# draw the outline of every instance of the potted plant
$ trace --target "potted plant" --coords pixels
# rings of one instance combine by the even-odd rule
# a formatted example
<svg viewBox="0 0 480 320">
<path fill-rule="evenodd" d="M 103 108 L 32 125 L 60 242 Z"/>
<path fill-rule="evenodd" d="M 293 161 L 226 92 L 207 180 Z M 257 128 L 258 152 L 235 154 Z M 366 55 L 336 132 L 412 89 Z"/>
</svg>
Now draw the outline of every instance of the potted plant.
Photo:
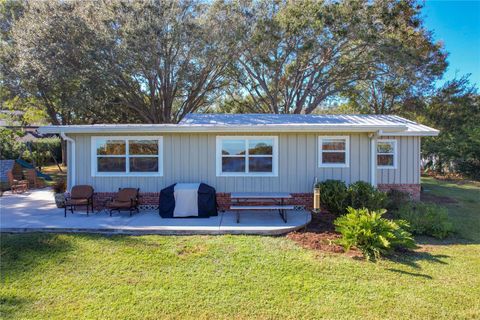
<svg viewBox="0 0 480 320">
<path fill-rule="evenodd" d="M 54 194 L 55 201 L 57 208 L 64 208 L 65 204 L 65 200 L 66 182 L 64 179 L 59 179 L 57 180 L 56 180 L 52 187 Z"/>
</svg>

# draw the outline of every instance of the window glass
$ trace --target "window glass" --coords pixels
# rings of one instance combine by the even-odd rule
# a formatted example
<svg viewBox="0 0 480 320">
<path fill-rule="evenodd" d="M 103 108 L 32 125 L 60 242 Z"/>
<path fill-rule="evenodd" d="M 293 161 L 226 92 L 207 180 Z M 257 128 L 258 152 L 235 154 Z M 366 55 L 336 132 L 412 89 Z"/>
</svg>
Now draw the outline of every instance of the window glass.
<svg viewBox="0 0 480 320">
<path fill-rule="evenodd" d="M 126 141 L 124 140 L 111 140 L 101 139 L 96 142 L 97 155 L 125 155 L 126 151 Z"/>
<path fill-rule="evenodd" d="M 273 166 L 272 157 L 249 157 L 249 172 L 272 172 L 273 170 Z"/>
<path fill-rule="evenodd" d="M 272 155 L 273 153 L 273 140 L 269 139 L 267 140 L 249 140 L 248 142 L 249 150 L 249 154 L 252 155 Z"/>
<path fill-rule="evenodd" d="M 245 153 L 245 140 L 223 140 L 222 143 L 222 155 L 244 155 Z"/>
<path fill-rule="evenodd" d="M 377 147 L 377 152 L 380 153 L 393 153 L 394 151 L 394 143 L 392 142 L 378 142 Z"/>
<path fill-rule="evenodd" d="M 322 155 L 322 163 L 330 163 L 334 164 L 338 163 L 342 164 L 345 163 L 345 152 L 323 152 Z"/>
<path fill-rule="evenodd" d="M 245 166 L 246 168 L 245 162 L 246 162 L 244 157 L 222 157 L 222 172 L 245 172 Z"/>
<path fill-rule="evenodd" d="M 125 172 L 126 170 L 126 158 L 124 157 L 98 157 L 97 160 L 97 165 L 98 163 L 97 170 L 99 172 Z"/>
<path fill-rule="evenodd" d="M 345 139 L 323 139 L 322 142 L 322 149 L 325 150 L 332 150 L 334 151 L 345 150 L 345 146 L 346 144 Z"/>
<path fill-rule="evenodd" d="M 377 160 L 377 165 L 380 166 L 393 166 L 394 164 L 394 156 L 392 155 L 378 155 Z"/>
<path fill-rule="evenodd" d="M 132 157 L 129 159 L 130 163 L 130 172 L 158 172 L 158 157 Z"/>
<path fill-rule="evenodd" d="M 132 155 L 158 155 L 158 141 L 154 140 L 130 140 L 129 143 L 129 154 Z"/>
</svg>

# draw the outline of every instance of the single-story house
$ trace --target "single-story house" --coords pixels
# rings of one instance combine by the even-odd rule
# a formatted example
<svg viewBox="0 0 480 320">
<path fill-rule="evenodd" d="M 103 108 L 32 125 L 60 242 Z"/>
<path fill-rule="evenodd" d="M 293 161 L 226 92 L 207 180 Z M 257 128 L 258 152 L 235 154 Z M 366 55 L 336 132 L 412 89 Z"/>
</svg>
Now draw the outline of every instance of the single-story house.
<svg viewBox="0 0 480 320">
<path fill-rule="evenodd" d="M 177 124 L 109 124 L 54 126 L 45 126 L 38 129 L 42 133 L 58 133 L 68 142 L 68 188 L 78 184 L 87 184 L 93 186 L 99 198 L 110 196 L 121 187 L 138 187 L 141 191 L 144 204 L 158 205 L 158 196 L 161 189 L 174 183 L 189 182 L 203 182 L 216 188 L 220 206 L 227 203 L 231 192 L 288 192 L 292 194 L 294 204 L 310 206 L 314 182 L 329 179 L 343 180 L 348 184 L 361 180 L 368 182 L 382 190 L 397 189 L 409 192 L 416 199 L 420 193 L 420 151 L 421 137 L 438 135 L 438 130 L 394 115 L 320 115 L 252 114 L 190 114 Z"/>
</svg>

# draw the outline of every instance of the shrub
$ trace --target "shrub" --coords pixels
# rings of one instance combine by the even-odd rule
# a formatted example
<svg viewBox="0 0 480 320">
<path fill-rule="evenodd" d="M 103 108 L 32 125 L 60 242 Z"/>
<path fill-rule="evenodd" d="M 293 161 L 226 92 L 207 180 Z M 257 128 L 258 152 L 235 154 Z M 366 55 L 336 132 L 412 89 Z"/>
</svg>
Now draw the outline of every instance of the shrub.
<svg viewBox="0 0 480 320">
<path fill-rule="evenodd" d="M 362 208 L 366 208 L 370 210 L 374 210 L 385 209 L 387 202 L 387 196 L 385 192 L 381 192 L 370 184 L 366 182 L 362 181 L 357 181 L 349 186 L 348 190 L 349 196 L 349 205 L 354 208 L 358 209 Z"/>
<path fill-rule="evenodd" d="M 410 202 L 400 207 L 398 211 L 394 215 L 400 219 L 403 219 L 409 222 L 411 232 L 417 235 L 422 235 L 431 236 L 440 239 L 445 238 L 453 232 L 453 225 L 449 218 L 447 209 L 437 204 L 417 202 Z"/>
<path fill-rule="evenodd" d="M 389 191 L 387 193 L 387 204 L 386 208 L 387 208 L 389 212 L 396 211 L 401 207 L 410 202 L 410 197 L 408 193 L 393 189 Z"/>
<path fill-rule="evenodd" d="M 360 181 L 353 183 L 347 188 L 346 184 L 342 181 L 336 180 L 327 180 L 316 185 L 320 188 L 321 202 L 332 214 L 345 214 L 346 208 L 350 206 L 357 209 L 364 208 L 372 210 L 377 210 L 385 208 L 387 204 L 387 198 L 386 193 L 380 191 L 366 182 Z"/>
<path fill-rule="evenodd" d="M 52 186 L 54 193 L 64 193 L 66 190 L 66 183 L 65 179 L 59 179 L 55 181 L 55 182 Z"/>
<path fill-rule="evenodd" d="M 341 214 L 345 213 L 345 210 L 348 205 L 348 191 L 346 185 L 343 181 L 335 180 L 327 180 L 317 184 L 317 187 L 320 188 L 321 202 L 331 213 L 336 214 Z"/>
<path fill-rule="evenodd" d="M 357 247 L 362 253 L 367 260 L 377 260 L 381 255 L 389 252 L 395 249 L 407 249 L 414 248 L 415 244 L 411 235 L 407 230 L 409 224 L 405 221 L 395 221 L 386 219 L 381 217 L 387 210 L 371 211 L 367 209 L 356 209 L 349 207 L 346 215 L 337 218 L 334 222 L 336 230 L 342 234 L 342 238 L 338 242 L 347 251 L 353 246 Z"/>
</svg>

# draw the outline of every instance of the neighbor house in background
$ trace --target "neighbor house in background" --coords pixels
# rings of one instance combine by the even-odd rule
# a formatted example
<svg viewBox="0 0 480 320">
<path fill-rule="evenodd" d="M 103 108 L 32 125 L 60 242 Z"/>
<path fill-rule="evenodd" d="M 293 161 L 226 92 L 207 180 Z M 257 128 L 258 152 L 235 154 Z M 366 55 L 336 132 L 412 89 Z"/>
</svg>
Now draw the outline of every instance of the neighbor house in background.
<svg viewBox="0 0 480 320">
<path fill-rule="evenodd" d="M 100 198 L 110 196 L 120 188 L 130 187 L 141 188 L 143 204 L 158 204 L 158 193 L 163 188 L 177 182 L 203 182 L 216 188 L 220 204 L 228 203 L 230 192 L 291 192 L 295 204 L 310 206 L 313 182 L 329 179 L 343 180 L 348 184 L 360 180 L 369 182 L 382 190 L 397 189 L 409 192 L 416 199 L 420 195 L 420 141 L 422 136 L 434 136 L 438 134 L 437 130 L 397 116 L 381 115 L 288 115 L 266 114 L 191 114 L 178 124 L 112 124 L 57 126 L 47 126 L 40 128 L 40 133 L 58 133 L 69 142 L 68 187 L 78 184 L 92 185 Z"/>
</svg>

